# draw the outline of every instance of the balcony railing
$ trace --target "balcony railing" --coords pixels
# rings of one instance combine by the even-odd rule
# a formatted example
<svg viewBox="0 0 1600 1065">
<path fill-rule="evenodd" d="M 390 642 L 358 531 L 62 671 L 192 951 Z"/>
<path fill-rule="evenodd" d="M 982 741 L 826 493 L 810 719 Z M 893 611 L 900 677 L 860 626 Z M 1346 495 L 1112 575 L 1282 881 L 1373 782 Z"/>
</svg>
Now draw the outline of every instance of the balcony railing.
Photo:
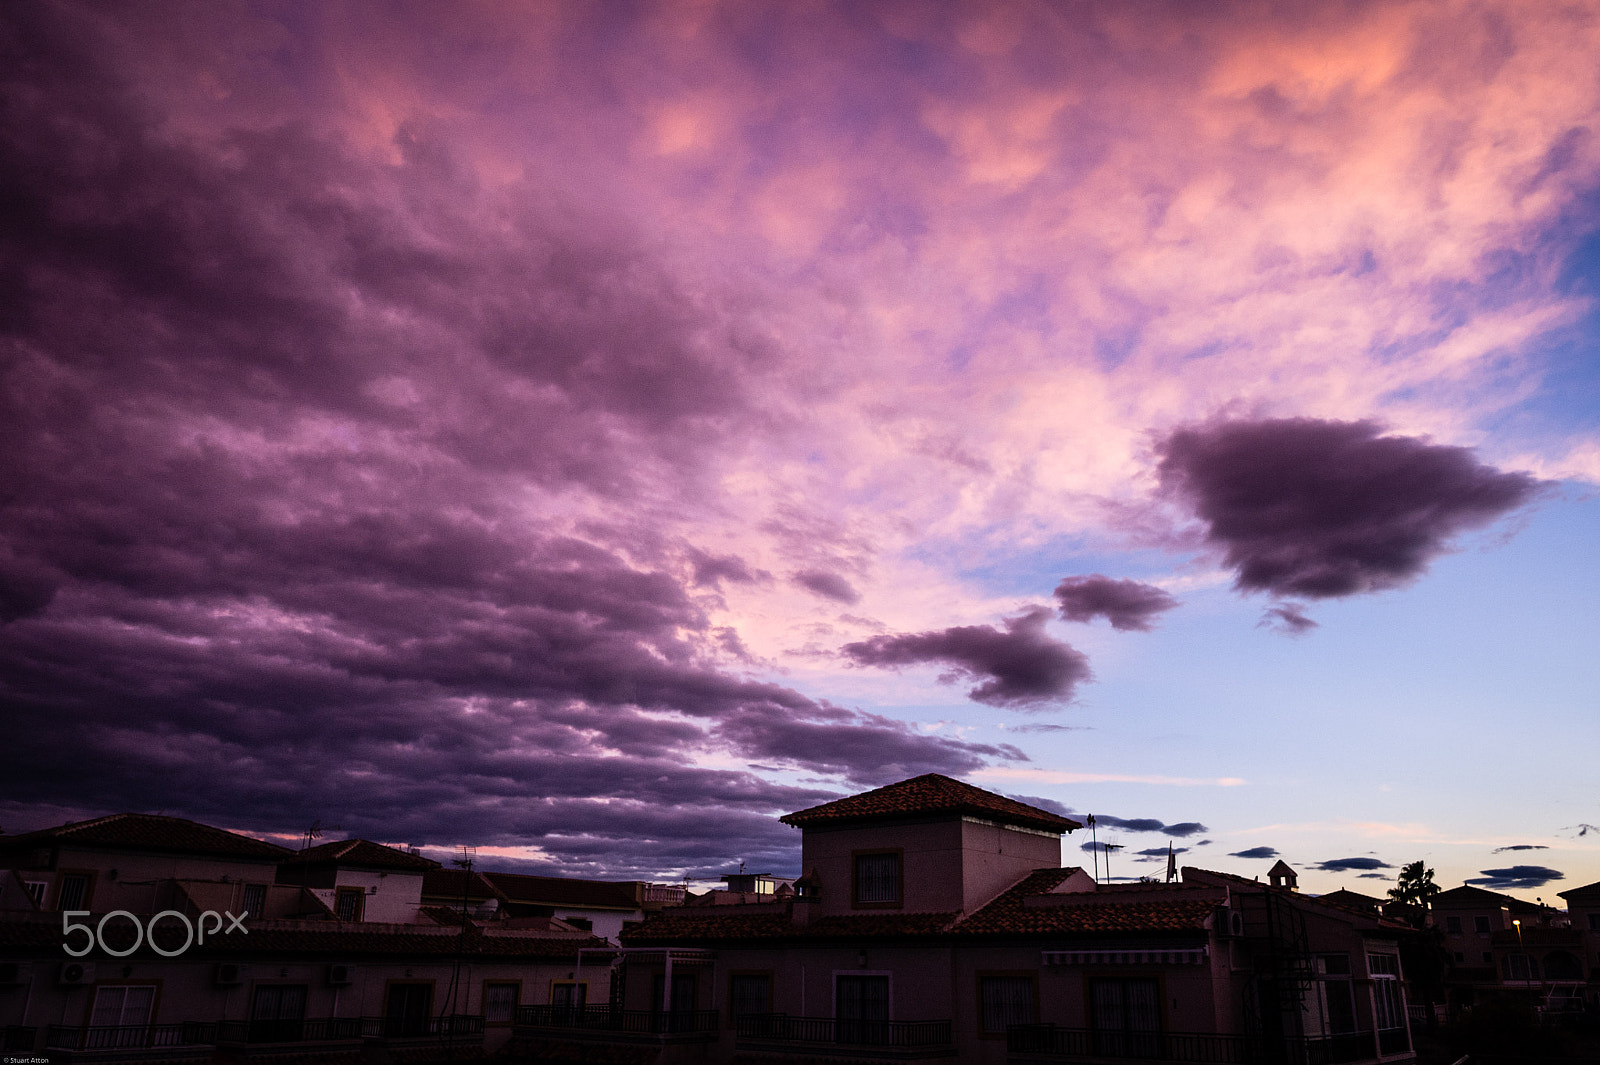
<svg viewBox="0 0 1600 1065">
<path fill-rule="evenodd" d="M 448 1015 L 437 1017 L 359 1017 L 237 1021 L 220 1022 L 216 1025 L 218 1042 L 232 1044 L 295 1043 L 357 1041 L 374 1038 L 428 1038 L 463 1041 L 481 1040 L 484 1029 L 484 1017 L 471 1015 Z"/>
<path fill-rule="evenodd" d="M 797 1017 L 781 1014 L 752 1014 L 738 1017 L 736 1021 L 737 1038 L 744 1041 L 865 1046 L 902 1049 L 937 1047 L 952 1044 L 950 1020 L 902 1021 L 858 1020 L 831 1018 Z"/>
<path fill-rule="evenodd" d="M 680 1010 L 664 1011 L 616 1009 L 604 1004 L 580 1006 L 531 1005 L 518 1007 L 515 1017 L 516 1026 L 649 1035 L 716 1032 L 719 1025 L 719 1012 L 714 1010 Z"/>
<path fill-rule="evenodd" d="M 47 1028 L 45 1050 L 73 1051 L 145 1049 L 210 1045 L 215 1043 L 217 1024 L 210 1022 L 183 1022 L 170 1024 L 111 1026 L 74 1026 L 52 1025 Z"/>
<path fill-rule="evenodd" d="M 1270 1042 L 1258 1036 L 1197 1033 L 1109 1031 L 1062 1027 L 1050 1024 L 1014 1025 L 1006 1030 L 1009 1054 L 1070 1059 L 1076 1057 L 1116 1058 L 1223 1065 L 1331 1065 L 1373 1059 L 1376 1055 L 1372 1031 L 1317 1037 L 1276 1039 Z M 1403 1028 L 1378 1033 L 1385 1054 L 1410 1049 Z"/>
</svg>

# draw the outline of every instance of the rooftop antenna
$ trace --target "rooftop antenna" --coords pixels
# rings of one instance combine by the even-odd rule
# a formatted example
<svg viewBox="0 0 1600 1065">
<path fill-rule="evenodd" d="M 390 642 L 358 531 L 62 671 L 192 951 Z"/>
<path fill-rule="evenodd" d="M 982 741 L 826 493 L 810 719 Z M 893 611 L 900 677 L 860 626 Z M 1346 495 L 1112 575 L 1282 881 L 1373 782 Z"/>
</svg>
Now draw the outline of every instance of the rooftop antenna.
<svg viewBox="0 0 1600 1065">
<path fill-rule="evenodd" d="M 1117 849 L 1122 849 L 1123 845 L 1119 844 L 1108 843 L 1104 845 L 1104 850 L 1106 854 L 1106 878 L 1109 883 L 1112 879 L 1109 869 L 1109 857 L 1111 852 Z"/>
<path fill-rule="evenodd" d="M 1098 883 L 1099 877 L 1099 848 L 1096 841 L 1095 832 L 1096 818 L 1090 813 L 1086 818 L 1087 824 L 1091 831 L 1091 852 L 1094 865 L 1095 878 Z"/>
<path fill-rule="evenodd" d="M 342 826 L 337 825 L 331 826 L 324 826 L 322 820 L 318 817 L 305 832 L 301 850 L 309 849 L 312 840 L 321 838 L 325 827 L 331 831 L 342 831 Z"/>
<path fill-rule="evenodd" d="M 449 1057 L 453 1059 L 457 1020 L 456 1016 L 458 991 L 461 987 L 461 974 L 469 925 L 469 894 L 476 854 L 476 846 L 462 845 L 460 857 L 452 859 L 452 864 L 464 872 L 460 930 L 458 934 L 456 955 L 447 991 L 441 1020 L 448 1017 L 448 1028 L 442 1034 L 449 1042 Z"/>
</svg>

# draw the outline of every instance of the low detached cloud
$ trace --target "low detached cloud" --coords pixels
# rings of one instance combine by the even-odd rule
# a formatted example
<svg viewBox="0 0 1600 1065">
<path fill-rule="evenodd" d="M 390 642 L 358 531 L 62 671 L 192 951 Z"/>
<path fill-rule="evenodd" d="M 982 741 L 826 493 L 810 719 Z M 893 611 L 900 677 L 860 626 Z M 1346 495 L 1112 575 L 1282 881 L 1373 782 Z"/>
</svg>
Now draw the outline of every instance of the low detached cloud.
<svg viewBox="0 0 1600 1065">
<path fill-rule="evenodd" d="M 950 667 L 950 671 L 939 679 L 948 684 L 963 677 L 981 681 L 967 693 L 974 701 L 1004 708 L 1031 709 L 1071 699 L 1077 685 L 1092 677 L 1087 658 L 1069 645 L 1048 636 L 1043 629 L 1051 614 L 1045 607 L 1033 607 L 1016 617 L 1004 620 L 1004 631 L 988 626 L 959 626 L 931 632 L 878 636 L 843 646 L 840 652 L 859 665 L 890 667 L 935 663 Z"/>
<path fill-rule="evenodd" d="M 1318 627 L 1319 623 L 1304 614 L 1304 605 L 1296 603 L 1281 603 L 1268 607 L 1257 627 L 1270 628 L 1287 635 L 1294 636 L 1304 635 Z"/>
<path fill-rule="evenodd" d="M 1229 856 L 1248 859 L 1268 859 L 1278 857 L 1280 853 L 1277 849 L 1269 846 L 1258 846 L 1238 852 L 1230 852 Z"/>
<path fill-rule="evenodd" d="M 1516 865 L 1507 868 L 1483 870 L 1480 878 L 1468 878 L 1465 883 L 1493 890 L 1532 889 L 1565 878 L 1562 872 L 1546 867 L 1534 865 Z"/>
<path fill-rule="evenodd" d="M 1346 872 L 1357 871 L 1368 872 L 1380 869 L 1391 869 L 1395 867 L 1376 858 L 1366 857 L 1352 857 L 1319 862 L 1311 867 L 1317 870 L 1327 872 Z"/>
<path fill-rule="evenodd" d="M 1114 579 L 1096 574 L 1085 577 L 1070 577 L 1062 580 L 1053 593 L 1060 604 L 1060 615 L 1065 621 L 1088 622 L 1097 616 L 1104 617 L 1119 631 L 1149 631 L 1158 615 L 1177 606 L 1179 602 L 1160 587 L 1128 579 Z"/>
<path fill-rule="evenodd" d="M 1117 828 L 1128 832 L 1158 833 L 1179 838 L 1186 838 L 1209 831 L 1206 825 L 1197 822 L 1167 823 L 1151 818 L 1125 819 L 1107 815 L 1095 815 L 1096 825 Z"/>
<path fill-rule="evenodd" d="M 1206 540 L 1221 549 L 1241 591 L 1318 599 L 1396 588 L 1418 577 L 1458 533 L 1488 524 L 1533 499 L 1540 483 L 1527 474 L 1504 472 L 1478 462 L 1468 448 L 1431 444 L 1419 438 L 1388 436 L 1374 423 L 1295 418 L 1254 421 L 1216 421 L 1176 430 L 1160 444 L 1158 470 L 1163 489 L 1185 502 L 1207 526 Z M 1278 618 L 1292 629 L 1305 620 L 1285 607 Z"/>
<path fill-rule="evenodd" d="M 1548 845 L 1538 845 L 1520 844 L 1495 848 L 1492 853 L 1516 852 L 1545 849 L 1549 849 Z"/>
</svg>

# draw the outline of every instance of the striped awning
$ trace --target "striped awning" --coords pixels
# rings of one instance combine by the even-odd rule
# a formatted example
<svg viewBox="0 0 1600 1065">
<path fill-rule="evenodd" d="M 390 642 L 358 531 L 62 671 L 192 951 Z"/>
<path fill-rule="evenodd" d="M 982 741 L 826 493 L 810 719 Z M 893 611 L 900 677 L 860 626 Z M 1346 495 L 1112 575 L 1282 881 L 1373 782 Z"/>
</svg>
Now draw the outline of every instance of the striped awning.
<svg viewBox="0 0 1600 1065">
<path fill-rule="evenodd" d="M 1121 964 L 1161 965 L 1202 964 L 1209 955 L 1206 947 L 1185 948 L 1048 951 L 1043 951 L 1043 963 L 1047 965 L 1098 965 Z"/>
</svg>

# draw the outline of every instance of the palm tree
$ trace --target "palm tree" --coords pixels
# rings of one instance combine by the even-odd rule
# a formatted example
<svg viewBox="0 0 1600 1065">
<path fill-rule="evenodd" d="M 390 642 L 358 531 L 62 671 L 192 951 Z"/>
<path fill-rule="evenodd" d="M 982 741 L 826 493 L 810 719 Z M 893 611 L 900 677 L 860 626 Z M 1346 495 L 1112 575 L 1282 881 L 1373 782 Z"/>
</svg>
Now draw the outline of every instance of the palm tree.
<svg viewBox="0 0 1600 1065">
<path fill-rule="evenodd" d="M 1404 865 L 1397 878 L 1397 885 L 1388 892 L 1389 898 L 1395 902 L 1426 909 L 1430 906 L 1432 898 L 1442 890 L 1434 881 L 1434 870 L 1425 867 L 1423 859 Z"/>
</svg>

